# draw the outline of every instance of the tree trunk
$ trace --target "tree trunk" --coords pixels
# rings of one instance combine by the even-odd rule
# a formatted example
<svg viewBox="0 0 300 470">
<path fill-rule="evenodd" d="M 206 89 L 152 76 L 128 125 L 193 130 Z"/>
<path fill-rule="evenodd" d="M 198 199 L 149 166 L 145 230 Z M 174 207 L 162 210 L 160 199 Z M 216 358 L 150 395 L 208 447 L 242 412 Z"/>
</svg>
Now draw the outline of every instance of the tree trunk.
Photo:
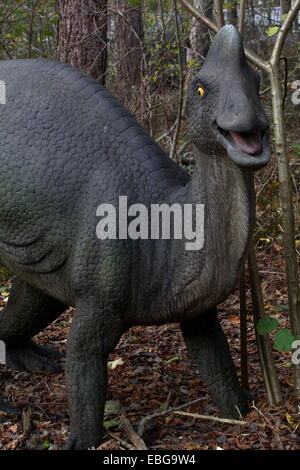
<svg viewBox="0 0 300 470">
<path fill-rule="evenodd" d="M 143 52 L 143 35 L 142 8 L 141 4 L 137 6 L 132 6 L 131 2 L 127 0 L 114 0 L 114 5 L 116 29 L 117 72 L 116 93 L 121 102 L 132 111 L 134 111 L 135 105 L 135 97 L 139 95 L 137 92 L 141 83 Z"/>
<path fill-rule="evenodd" d="M 196 62 L 196 64 L 200 65 L 206 56 L 210 46 L 211 40 L 208 28 L 198 21 L 192 16 L 191 27 L 189 37 L 191 48 L 191 56 L 192 60 Z M 213 7 L 213 0 L 193 0 L 193 6 L 198 10 L 206 15 L 210 19 L 212 19 Z"/>
<path fill-rule="evenodd" d="M 287 147 L 286 130 L 284 118 L 283 95 L 281 82 L 279 74 L 279 64 L 278 62 L 272 66 L 270 77 L 271 79 L 275 142 L 275 149 L 278 161 L 278 170 L 280 185 L 280 196 L 282 209 L 283 231 L 283 237 L 285 252 L 287 279 L 288 284 L 289 306 L 289 311 L 291 327 L 292 332 L 295 337 L 300 338 L 300 292 L 298 270 L 297 255 L 295 245 L 295 221 L 293 203 L 293 188 L 291 180 Z M 294 365 L 295 379 L 295 395 L 300 400 L 300 365 Z"/>
<path fill-rule="evenodd" d="M 295 222 L 293 200 L 293 187 L 290 172 L 284 114 L 284 98 L 280 75 L 280 59 L 283 47 L 288 33 L 300 10 L 300 0 L 295 0 L 291 9 L 279 31 L 277 39 L 271 55 L 269 72 L 271 82 L 275 143 L 275 149 L 278 161 L 278 171 L 280 186 L 280 197 L 282 210 L 283 232 L 283 239 L 285 251 L 286 269 L 288 286 L 289 308 L 289 313 L 292 333 L 295 337 L 300 338 L 300 293 L 299 278 L 296 247 L 295 244 Z M 300 400 L 300 365 L 294 365 L 295 379 L 295 395 Z"/>
<path fill-rule="evenodd" d="M 2 42 L 3 39 L 2 38 L 3 31 L 2 33 L 3 26 L 0 22 L 0 60 L 3 60 L 5 57 L 5 52 Z"/>
<path fill-rule="evenodd" d="M 57 55 L 59 60 L 72 65 L 83 71 L 95 79 L 101 84 L 105 85 L 105 76 L 107 64 L 107 0 L 59 0 L 60 19 L 59 22 L 58 47 Z"/>
<path fill-rule="evenodd" d="M 271 344 L 269 335 L 260 335 L 257 330 L 257 324 L 259 320 L 265 317 L 265 313 L 264 304 L 259 275 L 253 243 L 251 239 L 248 256 L 248 263 L 253 309 L 253 314 L 258 352 L 265 388 L 268 401 L 272 406 L 280 402 L 282 398 L 279 382 L 274 363 Z"/>
</svg>

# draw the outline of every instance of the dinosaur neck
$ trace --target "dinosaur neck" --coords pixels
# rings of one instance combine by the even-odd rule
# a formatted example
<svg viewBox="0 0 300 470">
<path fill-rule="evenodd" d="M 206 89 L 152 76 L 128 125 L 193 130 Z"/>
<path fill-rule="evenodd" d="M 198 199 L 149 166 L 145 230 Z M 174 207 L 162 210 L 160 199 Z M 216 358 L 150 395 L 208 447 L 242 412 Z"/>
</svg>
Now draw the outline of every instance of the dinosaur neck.
<svg viewBox="0 0 300 470">
<path fill-rule="evenodd" d="M 218 154 L 218 156 L 203 157 L 199 156 L 197 169 L 181 196 L 185 203 L 204 204 L 204 244 L 202 249 L 198 250 L 186 251 L 183 243 L 179 251 L 175 242 L 174 249 L 181 254 L 176 256 L 173 249 L 173 259 L 177 259 L 173 267 L 176 272 L 174 278 L 179 280 L 174 293 L 179 303 L 184 303 L 188 309 L 205 310 L 223 301 L 229 294 L 235 286 L 238 279 L 242 262 L 246 251 L 254 220 L 254 199 L 253 178 L 252 174 L 237 167 L 227 156 Z M 183 309 L 181 304 L 179 310 Z"/>
</svg>

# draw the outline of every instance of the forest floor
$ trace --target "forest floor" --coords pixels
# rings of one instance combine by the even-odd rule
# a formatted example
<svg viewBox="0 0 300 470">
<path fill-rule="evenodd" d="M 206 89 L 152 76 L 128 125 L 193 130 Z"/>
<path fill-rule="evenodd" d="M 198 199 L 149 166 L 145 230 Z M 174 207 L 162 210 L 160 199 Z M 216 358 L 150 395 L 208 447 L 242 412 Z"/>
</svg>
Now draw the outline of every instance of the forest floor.
<svg viewBox="0 0 300 470">
<path fill-rule="evenodd" d="M 274 358 L 283 396 L 282 402 L 276 406 L 270 406 L 267 402 L 258 358 L 251 312 L 252 308 L 249 288 L 247 288 L 248 310 L 248 342 L 250 387 L 252 398 L 250 412 L 246 418 L 247 425 L 222 423 L 174 413 L 170 409 L 218 417 L 218 413 L 197 371 L 188 358 L 178 324 L 172 324 L 156 327 L 134 327 L 122 337 L 114 353 L 110 355 L 109 382 L 108 403 L 103 444 L 99 448 L 108 450 L 134 448 L 124 422 L 128 419 L 136 431 L 142 419 L 146 420 L 143 438 L 148 449 L 157 450 L 255 449 L 259 450 L 276 449 L 300 449 L 300 411 L 293 399 L 293 381 L 291 365 L 291 353 L 281 353 L 274 351 Z M 18 416 L 0 415 L 0 449 L 5 450 L 38 449 L 58 449 L 65 443 L 68 433 L 68 414 L 63 373 L 39 373 L 15 372 L 1 365 L 0 377 L 2 391 L 9 401 L 24 412 Z M 287 299 L 282 251 L 263 250 L 258 256 L 266 311 L 278 319 L 282 328 L 288 328 Z M 237 289 L 220 308 L 222 325 L 228 338 L 236 367 L 240 371 L 239 293 Z M 64 350 L 72 312 L 68 312 L 36 337 L 39 342 Z M 10 282 L 2 284 L 0 291 L 1 307 L 6 303 Z"/>
</svg>

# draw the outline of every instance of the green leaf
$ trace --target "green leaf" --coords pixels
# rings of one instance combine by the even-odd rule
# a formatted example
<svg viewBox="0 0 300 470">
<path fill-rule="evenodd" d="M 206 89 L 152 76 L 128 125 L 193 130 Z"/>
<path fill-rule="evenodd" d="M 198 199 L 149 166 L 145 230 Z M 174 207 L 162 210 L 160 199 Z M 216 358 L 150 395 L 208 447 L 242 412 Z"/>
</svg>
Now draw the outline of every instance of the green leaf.
<svg viewBox="0 0 300 470">
<path fill-rule="evenodd" d="M 48 440 L 47 440 L 43 442 L 42 445 L 43 447 L 47 449 L 51 447 L 52 446 L 52 442 Z"/>
<path fill-rule="evenodd" d="M 115 420 L 111 420 L 109 421 L 104 421 L 103 424 L 104 428 L 106 428 L 106 429 L 111 427 L 118 426 L 120 425 L 119 421 Z"/>
<path fill-rule="evenodd" d="M 166 363 L 171 363 L 175 361 L 179 360 L 179 356 L 175 356 L 166 361 Z"/>
<path fill-rule="evenodd" d="M 279 323 L 277 319 L 273 317 L 269 316 L 270 317 L 266 317 L 259 319 L 257 326 L 258 333 L 261 335 L 264 335 L 270 333 L 276 329 L 279 325 Z"/>
<path fill-rule="evenodd" d="M 279 32 L 279 27 L 277 26 L 272 26 L 274 27 L 269 27 L 267 31 L 266 30 L 266 34 L 270 37 L 276 34 L 277 34 L 278 30 Z"/>
<path fill-rule="evenodd" d="M 277 332 L 274 337 L 274 346 L 277 351 L 286 352 L 288 352 L 292 350 L 292 344 L 295 339 L 290 330 L 286 329 L 284 329 Z"/>
<path fill-rule="evenodd" d="M 133 7 L 137 7 L 140 6 L 141 2 L 141 0 L 129 0 L 129 4 Z"/>
<path fill-rule="evenodd" d="M 290 362 L 286 362 L 282 364 L 282 367 L 287 368 L 292 368 L 293 366 L 294 365 Z"/>
<path fill-rule="evenodd" d="M 292 145 L 291 147 L 298 156 L 300 156 L 300 144 L 294 144 L 296 145 Z M 299 45 L 299 50 L 300 48 L 300 43 Z"/>
<path fill-rule="evenodd" d="M 289 310 L 289 306 L 285 305 L 280 305 L 278 306 L 273 306 L 271 307 L 273 311 L 278 312 L 284 312 Z"/>
</svg>

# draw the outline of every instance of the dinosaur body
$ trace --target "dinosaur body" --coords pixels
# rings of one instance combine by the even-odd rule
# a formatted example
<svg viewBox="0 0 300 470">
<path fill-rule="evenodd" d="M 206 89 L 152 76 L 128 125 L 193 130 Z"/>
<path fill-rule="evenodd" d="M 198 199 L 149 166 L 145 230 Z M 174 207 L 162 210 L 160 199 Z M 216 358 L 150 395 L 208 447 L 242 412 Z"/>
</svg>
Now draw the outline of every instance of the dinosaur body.
<svg viewBox="0 0 300 470">
<path fill-rule="evenodd" d="M 66 376 L 71 419 L 70 448 L 84 448 L 98 445 L 105 397 L 107 356 L 117 343 L 122 333 L 131 326 L 175 322 L 180 322 L 187 345 L 223 414 L 237 416 L 236 405 L 242 412 L 246 407 L 246 399 L 239 386 L 227 343 L 216 317 L 216 306 L 228 296 L 236 284 L 254 222 L 253 170 L 262 166 L 269 160 L 269 152 L 265 149 L 267 122 L 259 102 L 256 78 L 246 63 L 239 37 L 233 27 L 225 27 L 218 35 L 207 62 L 189 91 L 190 134 L 195 146 L 196 171 L 193 177 L 172 162 L 109 92 L 71 67 L 44 60 L 0 61 L 0 79 L 6 82 L 8 103 L 0 108 L 1 173 L 4 177 L 0 187 L 0 263 L 17 276 L 7 306 L 0 314 L 0 337 L 7 345 L 12 365 L 32 369 L 42 353 L 31 341 L 32 337 L 56 318 L 70 305 L 76 308 L 67 347 Z M 96 234 L 98 219 L 96 215 L 99 204 L 111 204 L 117 208 L 119 197 L 126 195 L 129 204 L 204 204 L 204 244 L 201 250 L 186 251 L 183 240 L 99 239 Z M 208 123 L 204 115 L 197 115 L 199 109 L 209 106 L 209 83 L 214 75 L 213 64 L 217 68 L 218 48 L 225 46 L 236 58 L 238 87 L 245 93 L 239 98 L 243 105 L 251 104 L 246 117 L 233 108 L 236 90 L 225 99 L 223 114 L 219 110 L 223 90 L 215 84 L 216 104 L 208 109 L 220 114 L 211 124 L 213 132 L 200 126 Z M 206 101 L 194 93 L 200 80 L 207 93 Z M 231 65 L 225 62 L 223 74 L 230 73 Z"/>
</svg>

